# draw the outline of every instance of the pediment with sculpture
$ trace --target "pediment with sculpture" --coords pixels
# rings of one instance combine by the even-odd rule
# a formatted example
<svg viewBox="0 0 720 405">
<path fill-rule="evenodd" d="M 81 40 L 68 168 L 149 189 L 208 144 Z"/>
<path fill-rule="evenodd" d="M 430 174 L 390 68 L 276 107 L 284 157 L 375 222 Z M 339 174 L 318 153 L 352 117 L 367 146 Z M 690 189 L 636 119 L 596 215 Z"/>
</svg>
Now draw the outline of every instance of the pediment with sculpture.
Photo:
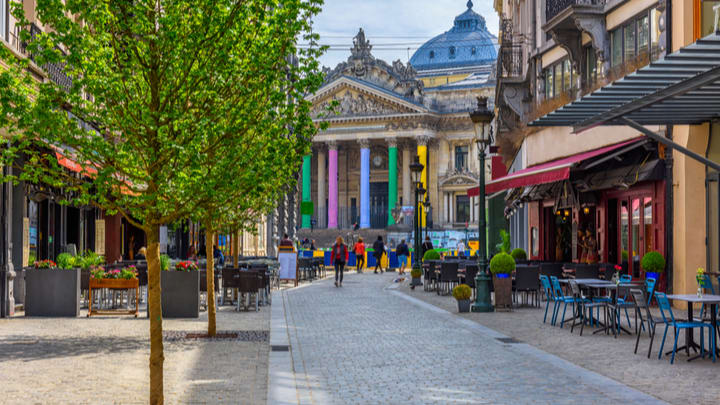
<svg viewBox="0 0 720 405">
<path fill-rule="evenodd" d="M 466 170 L 460 171 L 456 170 L 452 170 L 439 178 L 439 185 L 442 190 L 459 189 L 465 190 L 469 186 L 475 186 L 478 182 L 478 178 L 476 174 Z"/>
<path fill-rule="evenodd" d="M 418 109 L 413 109 L 400 105 L 391 103 L 383 100 L 379 97 L 358 91 L 353 91 L 349 89 L 342 89 L 326 97 L 320 101 L 315 103 L 311 112 L 312 119 L 323 118 L 328 119 L 350 117 L 366 117 L 403 114 L 408 114 L 420 112 Z"/>
</svg>

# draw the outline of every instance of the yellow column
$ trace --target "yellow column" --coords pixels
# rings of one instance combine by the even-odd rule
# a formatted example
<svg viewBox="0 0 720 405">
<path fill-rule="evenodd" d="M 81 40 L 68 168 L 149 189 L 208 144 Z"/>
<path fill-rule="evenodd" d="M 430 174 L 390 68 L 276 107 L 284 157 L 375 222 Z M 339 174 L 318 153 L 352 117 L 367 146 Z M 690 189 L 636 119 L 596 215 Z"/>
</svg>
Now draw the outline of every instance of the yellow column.
<svg viewBox="0 0 720 405">
<path fill-rule="evenodd" d="M 427 178 L 428 169 L 427 148 L 427 138 L 422 137 L 418 138 L 417 153 L 419 157 L 420 162 L 424 167 L 421 176 L 421 181 L 424 189 L 427 190 L 428 189 Z M 421 224 L 425 228 L 427 219 L 424 209 L 424 205 L 420 203 Z M 425 196 L 424 195 L 419 197 L 420 200 L 424 200 Z"/>
</svg>

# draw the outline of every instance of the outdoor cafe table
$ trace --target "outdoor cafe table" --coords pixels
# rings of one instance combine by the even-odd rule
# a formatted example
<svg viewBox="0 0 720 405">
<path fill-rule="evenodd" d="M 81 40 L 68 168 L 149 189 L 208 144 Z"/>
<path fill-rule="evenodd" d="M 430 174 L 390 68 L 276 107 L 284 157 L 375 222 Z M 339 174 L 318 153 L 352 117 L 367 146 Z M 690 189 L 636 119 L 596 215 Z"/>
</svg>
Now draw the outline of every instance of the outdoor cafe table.
<svg viewBox="0 0 720 405">
<path fill-rule="evenodd" d="M 689 323 L 693 321 L 693 303 L 702 303 L 710 306 L 711 322 L 714 332 L 718 334 L 717 313 L 717 306 L 720 302 L 720 295 L 713 295 L 705 294 L 701 297 L 699 297 L 695 294 L 675 294 L 666 296 L 669 299 L 687 302 L 687 314 Z M 699 345 L 695 343 L 694 338 L 693 329 L 689 327 L 686 331 L 686 345 L 677 349 L 679 350 L 685 349 L 687 355 L 689 356 L 690 347 L 697 352 Z M 699 355 L 688 359 L 688 362 L 702 356 L 701 355 Z"/>
<path fill-rule="evenodd" d="M 612 305 L 617 308 L 617 305 L 619 290 L 624 289 L 642 287 L 642 284 L 636 283 L 622 283 L 618 284 L 606 280 L 590 278 L 586 279 L 573 279 L 578 285 L 591 291 L 591 298 L 593 290 L 600 290 L 604 289 L 611 290 Z M 613 326 L 603 324 L 598 319 L 598 323 L 604 327 L 593 332 L 594 333 L 604 332 Z M 631 332 L 620 325 L 621 330 L 631 335 Z M 570 279 L 558 280 L 565 284 L 569 283 Z M 618 316 L 613 316 L 614 321 Z"/>
</svg>

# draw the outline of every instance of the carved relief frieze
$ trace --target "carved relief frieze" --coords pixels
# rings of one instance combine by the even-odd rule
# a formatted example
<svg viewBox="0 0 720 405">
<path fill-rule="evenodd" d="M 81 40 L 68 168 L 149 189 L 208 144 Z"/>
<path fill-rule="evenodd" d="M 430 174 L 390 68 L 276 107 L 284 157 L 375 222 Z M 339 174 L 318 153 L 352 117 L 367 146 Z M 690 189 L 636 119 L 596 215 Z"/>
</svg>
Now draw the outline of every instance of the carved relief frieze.
<svg viewBox="0 0 720 405">
<path fill-rule="evenodd" d="M 310 115 L 314 118 L 326 118 L 355 116 L 360 117 L 386 115 L 407 113 L 411 111 L 405 108 L 397 107 L 386 104 L 372 97 L 360 93 L 354 94 L 350 91 L 346 91 L 342 96 L 336 94 L 313 107 Z M 333 109 L 334 113 L 327 113 L 328 110 L 335 101 L 337 104 Z"/>
</svg>

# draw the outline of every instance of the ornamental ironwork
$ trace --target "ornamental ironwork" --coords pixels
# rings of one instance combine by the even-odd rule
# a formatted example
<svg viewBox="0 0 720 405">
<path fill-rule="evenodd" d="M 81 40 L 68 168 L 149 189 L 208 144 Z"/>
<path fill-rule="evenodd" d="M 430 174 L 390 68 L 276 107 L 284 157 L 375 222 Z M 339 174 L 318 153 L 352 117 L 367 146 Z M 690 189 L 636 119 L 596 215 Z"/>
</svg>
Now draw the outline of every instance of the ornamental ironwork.
<svg viewBox="0 0 720 405">
<path fill-rule="evenodd" d="M 548 21 L 559 14 L 566 9 L 571 6 L 596 6 L 605 4 L 606 0 L 546 0 L 546 21 Z"/>
<path fill-rule="evenodd" d="M 64 72 L 65 63 L 46 63 L 41 67 L 44 71 L 50 80 L 62 87 L 65 91 L 69 91 L 72 86 L 72 78 Z M 35 39 L 36 36 L 42 33 L 42 31 L 38 26 L 31 22 L 29 29 L 29 32 L 31 37 L 31 41 Z M 35 62 L 35 55 L 28 53 L 27 47 L 27 43 L 21 43 L 21 52 L 29 57 L 29 59 Z M 55 47 L 61 52 L 65 54 L 59 47 Z"/>
</svg>

